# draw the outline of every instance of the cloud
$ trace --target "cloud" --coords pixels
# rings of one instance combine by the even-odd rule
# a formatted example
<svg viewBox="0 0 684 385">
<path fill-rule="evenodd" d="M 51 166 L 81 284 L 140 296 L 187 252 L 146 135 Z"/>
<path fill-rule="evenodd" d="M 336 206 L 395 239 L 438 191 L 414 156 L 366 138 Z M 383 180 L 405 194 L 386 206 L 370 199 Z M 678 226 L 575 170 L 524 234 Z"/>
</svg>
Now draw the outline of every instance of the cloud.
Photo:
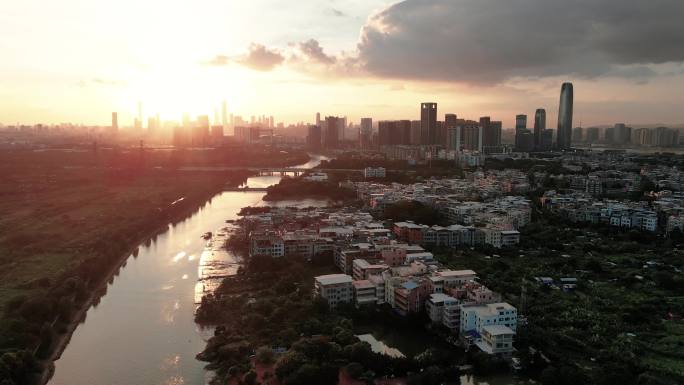
<svg viewBox="0 0 684 385">
<path fill-rule="evenodd" d="M 229 65 L 231 61 L 229 57 L 225 55 L 216 55 L 215 57 L 205 62 L 206 65 L 213 66 L 225 66 Z"/>
<path fill-rule="evenodd" d="M 249 48 L 248 53 L 244 56 L 238 59 L 237 62 L 250 68 L 261 71 L 267 71 L 271 70 L 282 63 L 286 58 L 277 51 L 268 49 L 264 45 L 252 43 Z"/>
<path fill-rule="evenodd" d="M 91 79 L 78 81 L 77 85 L 80 87 L 85 87 L 93 85 L 98 86 L 119 87 L 123 87 L 127 85 L 127 82 L 123 80 L 111 79 L 100 78 L 96 77 Z"/>
<path fill-rule="evenodd" d="M 333 64 L 336 60 L 335 56 L 330 56 L 325 53 L 323 49 L 320 45 L 318 41 L 314 39 L 308 39 L 310 40 L 299 43 L 299 48 L 302 53 L 307 59 L 324 64 Z"/>
<path fill-rule="evenodd" d="M 538 78 L 554 76 L 592 77 L 607 76 L 644 79 L 655 74 L 649 67 L 654 64 L 684 61 L 684 24 L 680 21 L 684 10 L 684 2 L 680 0 L 562 0 L 509 0 L 502 6 L 500 0 L 405 0 L 389 7 L 370 17 L 362 30 L 358 48 L 358 65 L 363 71 L 373 75 L 398 79 L 442 80 L 476 84 L 495 84 L 514 78 Z"/>
</svg>

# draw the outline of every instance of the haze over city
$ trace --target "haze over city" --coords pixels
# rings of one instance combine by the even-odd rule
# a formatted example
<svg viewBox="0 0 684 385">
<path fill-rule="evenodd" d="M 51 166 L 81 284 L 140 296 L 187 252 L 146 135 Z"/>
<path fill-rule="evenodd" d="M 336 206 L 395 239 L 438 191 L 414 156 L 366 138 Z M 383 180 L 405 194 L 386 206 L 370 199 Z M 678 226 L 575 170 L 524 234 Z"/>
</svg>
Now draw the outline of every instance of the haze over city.
<svg viewBox="0 0 684 385">
<path fill-rule="evenodd" d="M 210 114 L 225 98 L 232 113 L 247 116 L 266 113 L 282 123 L 310 122 L 313 111 L 347 116 L 352 122 L 369 115 L 377 119 L 415 119 L 415 105 L 426 100 L 438 100 L 443 110 L 471 117 L 488 115 L 503 121 L 504 127 L 514 127 L 513 115 L 546 106 L 549 120 L 555 120 L 558 84 L 571 80 L 578 89 L 575 120 L 586 126 L 624 122 L 634 124 L 682 124 L 679 101 L 684 97 L 683 34 L 680 18 L 682 3 L 675 0 L 659 2 L 657 7 L 638 1 L 587 1 L 557 2 L 525 0 L 503 8 L 495 1 L 410 0 L 397 3 L 373 0 L 327 1 L 299 1 L 265 0 L 246 3 L 212 0 L 198 4 L 179 1 L 51 2 L 28 0 L 0 4 L 0 48 L 9 53 L 0 64 L 0 124 L 46 124 L 67 122 L 106 126 L 110 111 L 119 111 L 121 122 L 132 122 L 138 101 L 144 102 L 146 114 L 160 114 L 163 120 L 180 120 L 183 113 Z"/>
<path fill-rule="evenodd" d="M 124 0 L 0 1 L 0 277 L 0 385 L 683 385 L 684 379 L 684 2 L 680 0 Z"/>
</svg>

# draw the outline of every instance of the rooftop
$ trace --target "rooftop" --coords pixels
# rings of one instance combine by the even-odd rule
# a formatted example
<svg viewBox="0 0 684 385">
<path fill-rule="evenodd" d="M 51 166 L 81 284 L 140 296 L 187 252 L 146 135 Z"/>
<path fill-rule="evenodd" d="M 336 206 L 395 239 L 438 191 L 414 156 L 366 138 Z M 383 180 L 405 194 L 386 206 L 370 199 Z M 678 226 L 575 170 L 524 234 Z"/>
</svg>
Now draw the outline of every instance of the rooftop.
<svg viewBox="0 0 684 385">
<path fill-rule="evenodd" d="M 352 277 L 348 275 L 344 274 L 330 274 L 328 275 L 324 275 L 315 277 L 315 280 L 322 285 L 329 285 L 347 283 L 352 283 Z"/>
<path fill-rule="evenodd" d="M 487 325 L 482 328 L 482 329 L 488 333 L 492 335 L 505 335 L 509 334 L 512 335 L 516 334 L 513 330 L 508 327 L 504 325 Z"/>
</svg>

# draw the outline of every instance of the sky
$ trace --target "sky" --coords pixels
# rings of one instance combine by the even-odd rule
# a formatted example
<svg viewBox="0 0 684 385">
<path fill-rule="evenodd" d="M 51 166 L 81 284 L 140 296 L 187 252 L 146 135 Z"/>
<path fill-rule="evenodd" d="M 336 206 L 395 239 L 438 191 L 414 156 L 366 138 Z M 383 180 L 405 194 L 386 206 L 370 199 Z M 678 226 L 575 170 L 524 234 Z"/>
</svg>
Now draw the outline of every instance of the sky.
<svg viewBox="0 0 684 385">
<path fill-rule="evenodd" d="M 162 120 L 180 120 L 183 113 L 210 115 L 226 99 L 229 112 L 248 118 L 252 115 L 273 115 L 279 123 L 312 122 L 315 114 L 347 116 L 352 122 L 366 116 L 375 119 L 418 119 L 420 102 L 437 102 L 439 115 L 450 112 L 471 120 L 488 115 L 512 128 L 515 115 L 523 112 L 532 118 L 536 108 L 546 108 L 549 128 L 555 126 L 561 82 L 570 81 L 574 83 L 575 101 L 574 124 L 584 126 L 625 122 L 632 125 L 652 123 L 683 124 L 684 91 L 684 2 L 678 0 L 414 0 L 249 0 L 25 0 L 0 1 L 0 124 L 65 122 L 108 125 L 112 111 L 118 111 L 121 125 L 130 125 L 140 100 L 146 116 L 160 113 Z"/>
</svg>

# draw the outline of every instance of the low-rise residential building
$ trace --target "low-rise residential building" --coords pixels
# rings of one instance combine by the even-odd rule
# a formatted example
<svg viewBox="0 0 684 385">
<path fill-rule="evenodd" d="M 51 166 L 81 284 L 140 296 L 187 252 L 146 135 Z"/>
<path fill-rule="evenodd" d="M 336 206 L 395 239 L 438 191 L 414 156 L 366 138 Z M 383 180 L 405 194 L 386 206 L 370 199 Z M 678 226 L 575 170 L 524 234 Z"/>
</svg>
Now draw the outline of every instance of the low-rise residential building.
<svg viewBox="0 0 684 385">
<path fill-rule="evenodd" d="M 389 268 L 389 266 L 385 264 L 371 264 L 367 261 L 363 259 L 357 259 L 353 261 L 353 278 L 356 280 L 363 280 L 368 278 L 369 276 L 379 274 L 383 271 Z"/>
<path fill-rule="evenodd" d="M 273 234 L 265 233 L 263 234 L 256 234 L 251 236 L 250 241 L 250 256 L 260 256 L 283 257 L 285 254 L 285 247 L 282 238 Z"/>
<path fill-rule="evenodd" d="M 481 339 L 475 342 L 476 346 L 481 350 L 489 354 L 509 356 L 514 350 L 513 343 L 514 337 L 516 333 L 509 327 L 502 325 L 487 325 L 482 328 Z"/>
<path fill-rule="evenodd" d="M 377 302 L 377 295 L 376 288 L 373 283 L 369 280 L 359 280 L 353 281 L 354 297 L 354 301 L 357 307 L 367 305 L 375 305 Z"/>
<path fill-rule="evenodd" d="M 490 354 L 507 353 L 513 352 L 512 342 L 512 338 L 517 328 L 517 309 L 508 303 L 491 303 L 493 304 L 475 305 L 465 305 L 461 306 L 460 322 L 460 337 L 465 344 L 478 346 L 482 350 Z M 511 342 L 509 346 L 497 345 L 500 343 L 504 345 L 509 338 Z M 488 341 L 483 341 L 483 335 L 487 333 Z M 508 328 L 490 328 L 493 326 L 500 326 Z"/>
<path fill-rule="evenodd" d="M 457 299 L 442 293 L 434 293 L 429 295 L 425 303 L 425 309 L 430 319 L 434 323 L 441 324 L 452 330 L 458 329 L 460 313 L 459 302 Z"/>
<path fill-rule="evenodd" d="M 330 308 L 332 309 L 336 308 L 339 303 L 351 303 L 353 300 L 353 281 L 351 276 L 344 274 L 330 274 L 315 277 L 314 282 L 314 296 L 325 300 Z"/>
</svg>

